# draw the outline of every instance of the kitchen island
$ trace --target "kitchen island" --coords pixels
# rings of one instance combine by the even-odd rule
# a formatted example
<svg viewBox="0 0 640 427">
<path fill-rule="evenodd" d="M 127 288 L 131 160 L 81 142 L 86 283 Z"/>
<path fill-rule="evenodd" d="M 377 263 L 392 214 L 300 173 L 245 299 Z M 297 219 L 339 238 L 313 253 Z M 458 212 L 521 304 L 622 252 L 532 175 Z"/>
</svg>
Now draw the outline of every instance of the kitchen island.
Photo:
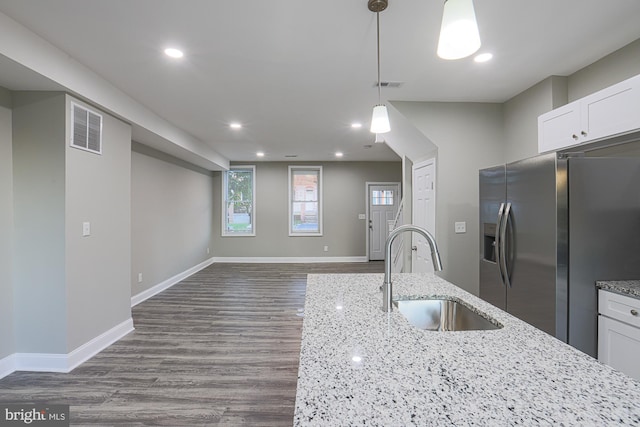
<svg viewBox="0 0 640 427">
<path fill-rule="evenodd" d="M 640 424 L 640 383 L 432 274 L 394 274 L 394 297 L 455 297 L 503 327 L 497 330 L 446 332 L 420 330 L 411 325 L 397 309 L 388 314 L 381 311 L 381 294 L 382 274 L 339 274 L 333 275 L 308 275 L 294 421 L 295 426 L 318 425 L 376 425 L 380 426 L 423 425 L 610 425 Z"/>
</svg>

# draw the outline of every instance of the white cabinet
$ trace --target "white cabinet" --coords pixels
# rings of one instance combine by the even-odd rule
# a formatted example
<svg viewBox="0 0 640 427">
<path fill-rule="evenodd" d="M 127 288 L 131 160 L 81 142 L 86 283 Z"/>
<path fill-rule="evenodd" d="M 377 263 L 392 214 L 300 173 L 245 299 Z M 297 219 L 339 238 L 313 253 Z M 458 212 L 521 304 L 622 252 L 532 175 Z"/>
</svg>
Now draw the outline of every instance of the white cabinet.
<svg viewBox="0 0 640 427">
<path fill-rule="evenodd" d="M 542 115 L 538 119 L 538 144 L 540 153 L 560 150 L 599 139 L 640 129 L 640 75 L 634 77 Z"/>
<path fill-rule="evenodd" d="M 640 380 L 640 331 L 640 300 L 600 289 L 598 301 L 599 310 L 598 323 L 598 360 L 636 379 Z"/>
</svg>

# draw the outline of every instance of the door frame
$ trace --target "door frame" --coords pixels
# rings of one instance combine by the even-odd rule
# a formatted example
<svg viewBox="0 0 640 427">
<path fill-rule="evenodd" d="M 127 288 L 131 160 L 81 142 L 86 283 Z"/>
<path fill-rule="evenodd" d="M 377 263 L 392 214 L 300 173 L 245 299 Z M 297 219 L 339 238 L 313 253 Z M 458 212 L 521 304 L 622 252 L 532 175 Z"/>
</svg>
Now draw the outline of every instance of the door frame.
<svg viewBox="0 0 640 427">
<path fill-rule="evenodd" d="M 371 182 L 367 181 L 365 184 L 365 206 L 366 210 L 364 228 L 365 226 L 365 233 L 366 257 L 367 261 L 370 261 L 370 234 L 369 230 L 370 208 L 370 199 L 369 195 L 371 186 L 384 185 L 394 185 L 397 187 L 398 195 L 398 206 L 399 208 L 399 203 L 402 198 L 401 195 L 401 191 L 402 187 L 400 182 Z"/>
<path fill-rule="evenodd" d="M 412 179 L 411 210 L 411 220 L 412 224 L 415 224 L 415 193 L 416 183 L 414 182 L 415 170 L 431 165 L 433 166 L 433 198 L 434 200 L 432 213 L 434 221 L 434 230 L 426 230 L 432 233 L 434 238 L 436 238 L 437 222 L 437 179 L 437 166 L 436 157 L 432 157 L 415 163 L 412 166 L 411 181 Z M 411 266 L 411 270 L 413 273 L 414 265 L 414 260 L 413 251 L 410 252 Z M 410 248 L 413 247 L 413 235 L 410 240 Z"/>
</svg>

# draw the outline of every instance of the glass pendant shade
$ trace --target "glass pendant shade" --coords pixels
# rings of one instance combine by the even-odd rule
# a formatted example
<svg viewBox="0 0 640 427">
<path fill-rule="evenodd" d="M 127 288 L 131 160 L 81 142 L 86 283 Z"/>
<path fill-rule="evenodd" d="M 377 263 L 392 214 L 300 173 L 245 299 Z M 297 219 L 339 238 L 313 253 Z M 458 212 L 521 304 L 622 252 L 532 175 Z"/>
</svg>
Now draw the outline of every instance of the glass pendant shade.
<svg viewBox="0 0 640 427">
<path fill-rule="evenodd" d="M 460 59 L 471 55 L 480 49 L 481 43 L 474 10 L 473 0 L 445 0 L 443 16 L 437 51 L 438 56 L 443 59 L 451 60 Z"/>
<path fill-rule="evenodd" d="M 373 109 L 370 132 L 378 134 L 386 133 L 390 131 L 390 124 L 387 109 L 385 105 L 376 105 Z"/>
</svg>

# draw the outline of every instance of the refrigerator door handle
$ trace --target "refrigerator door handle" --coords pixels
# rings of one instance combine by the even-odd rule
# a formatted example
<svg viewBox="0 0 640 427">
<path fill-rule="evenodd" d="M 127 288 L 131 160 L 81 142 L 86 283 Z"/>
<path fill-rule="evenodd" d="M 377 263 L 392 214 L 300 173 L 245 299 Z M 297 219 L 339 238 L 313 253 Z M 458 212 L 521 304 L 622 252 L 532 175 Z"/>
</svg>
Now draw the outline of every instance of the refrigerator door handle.
<svg viewBox="0 0 640 427">
<path fill-rule="evenodd" d="M 501 232 L 504 215 L 505 205 L 504 203 L 501 203 L 498 213 L 495 240 L 495 249 L 498 268 L 503 286 L 506 285 L 504 274 L 505 270 L 503 270 L 501 259 L 502 249 L 501 236 Z"/>
<path fill-rule="evenodd" d="M 500 225 L 500 243 L 501 247 L 499 253 L 500 256 L 499 261 L 503 279 L 505 286 L 510 288 L 511 284 L 509 276 L 509 271 L 507 265 L 507 254 L 506 239 L 507 227 L 510 219 L 511 203 L 507 202 L 503 215 L 502 222 Z"/>
</svg>

